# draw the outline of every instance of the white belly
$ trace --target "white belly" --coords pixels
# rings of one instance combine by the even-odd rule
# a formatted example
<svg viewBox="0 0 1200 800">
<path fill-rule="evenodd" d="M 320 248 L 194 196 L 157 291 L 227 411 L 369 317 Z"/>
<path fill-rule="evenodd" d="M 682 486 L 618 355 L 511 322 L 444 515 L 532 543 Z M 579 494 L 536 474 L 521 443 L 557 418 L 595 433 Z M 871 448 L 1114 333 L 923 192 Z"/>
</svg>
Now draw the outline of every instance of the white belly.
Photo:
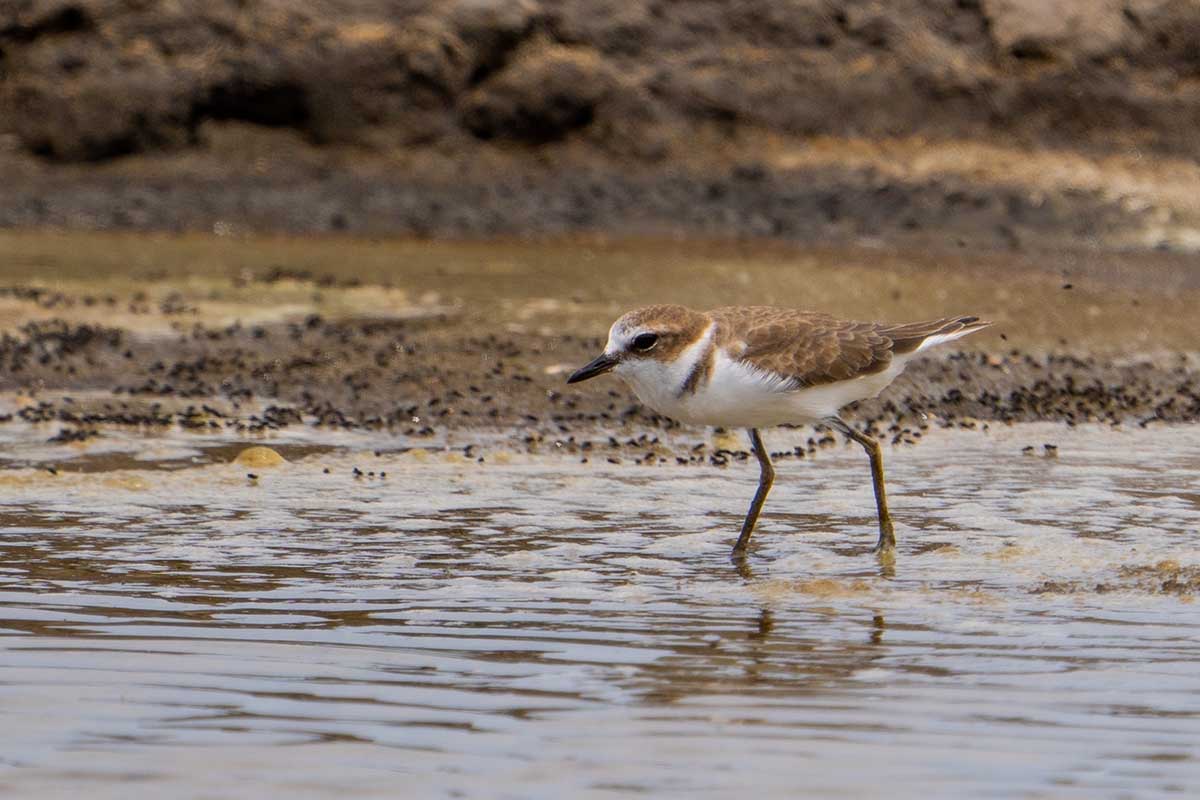
<svg viewBox="0 0 1200 800">
<path fill-rule="evenodd" d="M 718 353 L 710 379 L 693 393 L 678 395 L 657 382 L 647 385 L 635 378 L 628 382 L 644 403 L 660 413 L 686 423 L 730 427 L 768 427 L 788 423 L 813 423 L 833 416 L 847 404 L 878 395 L 903 370 L 907 357 L 896 358 L 886 371 L 850 380 L 799 389 L 789 389 L 787 379 L 757 370 Z"/>
</svg>

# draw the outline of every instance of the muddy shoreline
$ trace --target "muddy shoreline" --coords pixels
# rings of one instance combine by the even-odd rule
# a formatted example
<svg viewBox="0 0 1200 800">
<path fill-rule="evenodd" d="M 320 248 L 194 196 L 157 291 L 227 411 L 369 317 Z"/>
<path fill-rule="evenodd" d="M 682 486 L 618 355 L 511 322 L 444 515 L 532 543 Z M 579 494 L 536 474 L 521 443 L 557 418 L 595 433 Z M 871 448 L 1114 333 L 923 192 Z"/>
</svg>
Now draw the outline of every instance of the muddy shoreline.
<svg viewBox="0 0 1200 800">
<path fill-rule="evenodd" d="M 567 264 L 554 257 L 555 248 L 495 245 L 481 248 L 345 241 L 311 242 L 205 239 L 126 240 L 54 235 L 3 238 L 15 279 L 24 262 L 37 262 L 60 280 L 0 285 L 0 390 L 6 395 L 4 420 L 47 424 L 47 439 L 86 442 L 110 426 L 260 434 L 299 425 L 377 431 L 414 440 L 440 440 L 453 433 L 500 432 L 525 450 L 555 447 L 587 458 L 590 451 L 632 459 L 728 460 L 715 452 L 678 452 L 656 436 L 679 426 L 647 410 L 616 380 L 567 387 L 564 377 L 599 351 L 608 325 L 620 309 L 659 298 L 712 306 L 723 300 L 760 302 L 766 287 L 775 302 L 902 320 L 933 309 L 969 309 L 998 321 L 967 350 L 948 350 L 914 363 L 883 396 L 848 409 L 849 418 L 895 444 L 916 442 L 929 426 L 971 428 L 1025 421 L 1136 426 L 1200 419 L 1200 384 L 1186 311 L 1197 291 L 1182 287 L 1169 295 L 1125 287 L 1121 274 L 1094 264 L 1077 265 L 1078 278 L 1030 273 L 1016 283 L 980 267 L 952 277 L 941 268 L 848 251 L 835 257 L 840 266 L 786 252 L 703 253 L 696 249 L 561 246 L 561 252 L 587 256 Z M 142 272 L 130 275 L 120 249 L 130 245 L 145 259 Z M 1144 322 L 1148 307 L 1179 321 L 1150 332 Z M 1167 276 L 1187 271 L 1168 259 L 1145 265 Z M 796 457 L 821 445 L 817 432 Z M 655 281 L 638 280 L 653 263 Z M 310 269 L 299 254 L 328 269 Z M 88 256 L 105 249 L 109 263 Z"/>
<path fill-rule="evenodd" d="M 313 315 L 300 324 L 213 329 L 195 325 L 187 334 L 168 341 L 143 341 L 115 329 L 73 326 L 59 320 L 27 326 L 0 344 L 0 357 L 10 385 L 36 386 L 16 415 L 28 422 L 64 422 L 82 432 L 108 424 L 262 432 L 299 424 L 392 430 L 411 436 L 430 436 L 446 430 L 501 429 L 520 431 L 532 443 L 617 427 L 672 428 L 676 424 L 645 409 L 618 381 L 578 388 L 564 386 L 568 366 L 582 364 L 602 346 L 602 338 L 566 335 L 534 342 L 501 334 L 461 337 L 452 321 L 325 320 Z M 903 379 L 879 399 L 861 402 L 847 414 L 857 422 L 890 432 L 898 443 L 929 424 L 974 427 L 982 422 L 1056 421 L 1070 425 L 1088 422 L 1137 425 L 1200 420 L 1200 392 L 1192 358 L 1132 361 L 1064 354 L 1036 355 L 1014 350 L 1002 355 L 953 351 L 911 364 Z"/>
</svg>

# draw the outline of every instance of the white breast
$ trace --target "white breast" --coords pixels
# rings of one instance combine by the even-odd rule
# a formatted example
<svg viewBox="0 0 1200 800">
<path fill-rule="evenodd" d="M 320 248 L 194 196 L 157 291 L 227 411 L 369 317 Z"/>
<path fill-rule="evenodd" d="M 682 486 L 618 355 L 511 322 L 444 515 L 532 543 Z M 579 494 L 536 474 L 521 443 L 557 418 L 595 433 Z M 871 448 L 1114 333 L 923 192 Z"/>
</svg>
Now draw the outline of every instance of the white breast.
<svg viewBox="0 0 1200 800">
<path fill-rule="evenodd" d="M 662 413 L 689 423 L 734 427 L 769 427 L 786 423 L 813 423 L 833 416 L 847 404 L 878 395 L 903 370 L 907 357 L 896 357 L 887 370 L 850 380 L 804 388 L 795 388 L 791 379 L 758 369 L 744 362 L 730 358 L 719 350 L 710 379 L 693 394 L 681 398 L 674 413 L 661 409 Z"/>
</svg>

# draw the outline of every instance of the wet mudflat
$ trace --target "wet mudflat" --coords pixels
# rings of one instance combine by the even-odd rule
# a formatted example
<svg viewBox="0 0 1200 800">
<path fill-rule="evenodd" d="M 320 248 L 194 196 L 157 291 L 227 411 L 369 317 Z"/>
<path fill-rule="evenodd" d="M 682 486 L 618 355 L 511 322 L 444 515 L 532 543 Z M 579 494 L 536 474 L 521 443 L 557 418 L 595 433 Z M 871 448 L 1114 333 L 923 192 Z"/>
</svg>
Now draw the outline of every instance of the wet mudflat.
<svg viewBox="0 0 1200 800">
<path fill-rule="evenodd" d="M 876 561 L 870 489 L 860 451 L 837 443 L 802 461 L 783 462 L 746 570 L 735 569 L 727 552 L 756 480 L 752 466 L 641 464 L 512 451 L 505 437 L 479 442 L 468 457 L 456 441 L 381 436 L 295 427 L 264 440 L 289 460 L 271 468 L 232 460 L 247 440 L 222 434 L 116 432 L 87 442 L 47 443 L 43 425 L 0 426 L 0 442 L 11 458 L 0 507 L 0 789 L 13 797 L 423 796 L 555 797 L 754 796 L 1049 797 L 1191 796 L 1200 789 L 1200 553 L 1200 432 L 1182 425 L 1135 429 L 1026 423 L 977 431 L 930 429 L 918 447 L 889 448 L 887 455 L 900 548 L 893 564 Z M 810 431 L 772 431 L 772 449 L 803 443 Z M 701 434 L 683 432 L 666 443 L 684 453 Z"/>
<path fill-rule="evenodd" d="M 1196 271 L 1186 257 L 1149 253 L 900 253 L 875 245 L 828 251 L 661 242 L 457 243 L 2 232 L 0 243 L 0 796 L 87 797 L 743 797 L 1186 796 L 1200 790 L 1200 549 L 1200 443 L 1195 344 Z M 642 302 L 773 303 L 894 321 L 973 312 L 998 322 L 959 350 L 917 362 L 881 397 L 848 410 L 848 419 L 883 438 L 900 548 L 894 562 L 876 560 L 872 494 L 861 450 L 817 429 L 768 431 L 780 474 L 745 569 L 727 557 L 757 477 L 742 434 L 685 429 L 642 408 L 620 383 L 565 387 L 564 374 L 594 355 L 615 315 Z M 240 453 L 266 445 L 283 458 Z"/>
</svg>

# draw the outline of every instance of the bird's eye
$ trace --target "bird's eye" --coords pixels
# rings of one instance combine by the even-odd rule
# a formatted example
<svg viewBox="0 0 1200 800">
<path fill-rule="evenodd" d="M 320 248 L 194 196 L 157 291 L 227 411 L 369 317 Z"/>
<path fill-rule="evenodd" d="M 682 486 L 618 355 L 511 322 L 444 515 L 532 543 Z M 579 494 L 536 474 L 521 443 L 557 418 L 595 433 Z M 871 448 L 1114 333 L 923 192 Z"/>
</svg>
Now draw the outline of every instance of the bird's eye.
<svg viewBox="0 0 1200 800">
<path fill-rule="evenodd" d="M 643 333 L 634 337 L 631 345 L 633 350 L 640 352 L 647 352 L 654 348 L 658 341 L 658 335 L 654 333 Z"/>
</svg>

